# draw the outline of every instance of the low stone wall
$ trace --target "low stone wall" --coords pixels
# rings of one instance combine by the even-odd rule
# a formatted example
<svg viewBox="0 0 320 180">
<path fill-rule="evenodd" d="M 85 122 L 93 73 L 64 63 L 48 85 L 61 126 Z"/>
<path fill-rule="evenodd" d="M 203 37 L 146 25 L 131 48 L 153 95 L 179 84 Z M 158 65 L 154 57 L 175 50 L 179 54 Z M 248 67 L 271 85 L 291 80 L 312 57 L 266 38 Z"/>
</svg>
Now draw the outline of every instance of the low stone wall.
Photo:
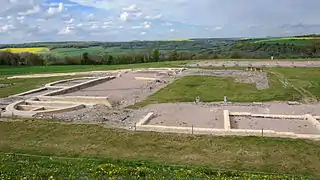
<svg viewBox="0 0 320 180">
<path fill-rule="evenodd" d="M 106 77 L 94 79 L 86 82 L 82 83 L 69 87 L 52 92 L 50 92 L 46 94 L 43 95 L 45 96 L 52 96 L 61 95 L 74 92 L 85 88 L 99 84 L 113 79 L 117 77 L 111 76 L 110 77 Z"/>
<path fill-rule="evenodd" d="M 230 120 L 229 111 L 228 110 L 224 110 L 223 114 L 224 112 L 224 130 L 227 131 L 231 129 L 231 124 Z"/>
<path fill-rule="evenodd" d="M 75 96 L 39 96 L 38 99 L 42 101 L 60 101 L 71 102 L 80 103 L 88 106 L 92 106 L 98 104 L 104 105 L 109 107 L 113 107 L 112 106 L 107 97 L 93 97 Z"/>
<path fill-rule="evenodd" d="M 79 103 L 63 102 L 46 102 L 48 103 L 34 101 L 30 100 L 25 100 L 27 101 L 18 101 L 7 106 L 5 112 L 0 115 L 3 117 L 14 117 L 31 118 L 36 115 L 39 114 L 58 113 L 66 112 L 71 111 L 77 110 L 85 107 L 85 105 Z M 32 105 L 36 105 L 37 107 L 32 110 L 18 110 L 17 107 L 24 104 L 25 103 L 30 103 L 32 107 Z M 68 106 L 61 107 L 58 106 L 62 104 L 68 104 Z M 46 104 L 53 109 L 47 110 L 44 109 L 47 108 Z M 42 109 L 43 109 L 45 110 L 41 110 Z"/>
<path fill-rule="evenodd" d="M 193 134 L 204 134 L 208 135 L 225 136 L 252 136 L 275 137 L 290 138 L 294 138 L 305 139 L 320 140 L 320 135 L 298 134 L 293 133 L 289 132 L 277 132 L 270 130 L 264 130 L 263 132 L 260 130 L 238 129 L 237 130 L 233 129 L 226 131 L 223 129 L 202 128 L 186 127 L 163 126 L 153 125 L 140 125 L 136 124 L 136 130 L 139 131 L 147 131 L 171 133 Z"/>
<path fill-rule="evenodd" d="M 65 80 L 61 80 L 46 84 L 45 87 L 48 88 L 52 88 L 57 89 L 55 88 L 59 89 L 57 88 L 62 89 L 67 87 L 64 86 L 55 86 L 56 84 L 68 82 L 76 80 L 79 80 L 88 79 L 88 82 L 91 78 L 91 80 L 96 79 L 98 78 L 90 77 L 83 77 L 81 78 L 74 78 Z"/>
<path fill-rule="evenodd" d="M 143 77 L 135 77 L 136 80 L 142 80 L 155 81 L 157 80 L 157 78 Z"/>
<path fill-rule="evenodd" d="M 140 126 L 138 127 L 145 125 L 154 117 L 154 113 L 152 112 L 149 113 L 135 125 L 138 126 Z"/>
<path fill-rule="evenodd" d="M 306 115 L 284 115 L 268 114 L 253 114 L 249 112 L 230 112 L 229 115 L 232 116 L 248 116 L 258 118 L 264 118 L 281 119 L 299 119 L 306 120 Z"/>
<path fill-rule="evenodd" d="M 314 125 L 317 130 L 320 131 L 320 122 L 316 120 L 313 116 L 308 114 L 309 115 L 306 115 L 307 120 L 313 125 Z"/>
<path fill-rule="evenodd" d="M 43 88 L 39 88 L 28 91 L 21 93 L 10 96 L 8 97 L 12 97 L 25 96 L 33 93 L 37 93 L 38 92 L 47 90 L 47 88 L 46 87 L 41 87 Z"/>
<path fill-rule="evenodd" d="M 224 129 L 204 128 L 184 127 L 170 126 L 148 125 L 147 124 L 155 115 L 151 112 L 138 122 L 135 129 L 139 131 L 150 131 L 172 133 L 199 134 L 205 134 L 223 136 L 229 136 L 227 135 L 236 136 L 258 136 L 271 137 L 294 138 L 320 140 L 320 135 L 310 134 L 296 134 L 292 132 L 277 132 L 273 130 L 268 130 L 238 129 L 231 129 L 230 116 L 246 116 L 259 117 L 281 119 L 296 119 L 312 121 L 312 124 L 316 126 L 320 132 L 320 122 L 316 120 L 313 116 L 309 115 L 284 115 L 262 114 L 254 114 L 247 112 L 229 112 L 228 110 L 224 110 Z"/>
</svg>

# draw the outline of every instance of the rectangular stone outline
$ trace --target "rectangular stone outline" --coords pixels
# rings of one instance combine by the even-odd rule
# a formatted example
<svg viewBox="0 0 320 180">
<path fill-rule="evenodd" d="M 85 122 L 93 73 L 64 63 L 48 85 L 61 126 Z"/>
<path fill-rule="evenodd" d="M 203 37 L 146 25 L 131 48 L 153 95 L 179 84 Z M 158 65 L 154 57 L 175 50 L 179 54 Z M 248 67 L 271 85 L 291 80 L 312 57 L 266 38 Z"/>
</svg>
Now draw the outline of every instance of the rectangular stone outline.
<svg viewBox="0 0 320 180">
<path fill-rule="evenodd" d="M 279 132 L 272 130 L 264 130 L 242 129 L 231 129 L 231 124 L 229 127 L 230 121 L 230 116 L 250 116 L 254 115 L 255 117 L 278 118 L 301 119 L 310 121 L 320 132 L 320 122 L 316 120 L 316 118 L 311 115 L 285 115 L 263 114 L 253 114 L 249 112 L 229 112 L 228 110 L 224 110 L 224 129 L 204 128 L 185 127 L 171 126 L 146 125 L 154 116 L 153 112 L 148 113 L 145 117 L 138 122 L 135 127 L 135 130 L 142 131 L 167 132 L 166 133 L 202 134 L 221 136 L 254 136 L 275 137 L 286 138 L 301 139 L 305 139 L 320 140 L 320 135 L 312 134 L 298 134 L 291 132 Z"/>
</svg>

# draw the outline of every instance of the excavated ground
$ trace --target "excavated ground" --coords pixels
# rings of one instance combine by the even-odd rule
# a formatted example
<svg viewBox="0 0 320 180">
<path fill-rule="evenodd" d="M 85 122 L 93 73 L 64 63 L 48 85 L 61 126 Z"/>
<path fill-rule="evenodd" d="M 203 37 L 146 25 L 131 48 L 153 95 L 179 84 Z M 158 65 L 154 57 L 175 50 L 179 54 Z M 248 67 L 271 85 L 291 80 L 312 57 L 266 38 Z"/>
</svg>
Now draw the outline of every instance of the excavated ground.
<svg viewBox="0 0 320 180">
<path fill-rule="evenodd" d="M 173 76 L 166 75 L 153 72 L 128 72 L 113 80 L 109 81 L 71 93 L 65 94 L 65 96 L 93 96 L 108 97 L 116 105 L 111 109 L 105 106 L 98 105 L 70 112 L 45 115 L 38 115 L 37 118 L 50 118 L 61 119 L 77 123 L 101 123 L 112 126 L 127 128 L 131 128 L 149 112 L 154 112 L 156 117 L 149 122 L 149 124 L 157 125 L 176 126 L 187 126 L 215 128 L 223 129 L 223 110 L 228 110 L 231 112 L 246 112 L 268 114 L 276 114 L 299 115 L 309 114 L 314 115 L 320 115 L 320 103 L 314 104 L 291 105 L 281 102 L 275 102 L 263 103 L 263 105 L 254 105 L 251 103 L 236 103 L 232 104 L 216 103 L 197 104 L 191 103 L 177 103 L 153 104 L 137 110 L 130 110 L 122 108 L 143 100 L 161 88 L 165 87 L 176 79 L 184 76 L 193 75 L 208 75 L 224 77 L 234 77 L 236 82 L 252 83 L 256 84 L 257 89 L 265 89 L 269 87 L 267 73 L 236 70 L 216 70 L 188 69 L 180 74 Z M 280 131 L 288 131 L 300 133 L 317 133 L 307 121 L 256 119 L 249 119 L 245 120 L 241 117 L 233 117 L 231 122 L 233 128 L 241 128 L 258 129 L 262 128 Z M 7 98 L 1 100 L 0 106 L 4 107 L 9 104 L 16 101 L 18 98 Z M 161 79 L 159 81 L 137 80 L 135 77 L 148 77 Z M 103 72 L 99 75 L 116 75 L 111 73 Z"/>
</svg>

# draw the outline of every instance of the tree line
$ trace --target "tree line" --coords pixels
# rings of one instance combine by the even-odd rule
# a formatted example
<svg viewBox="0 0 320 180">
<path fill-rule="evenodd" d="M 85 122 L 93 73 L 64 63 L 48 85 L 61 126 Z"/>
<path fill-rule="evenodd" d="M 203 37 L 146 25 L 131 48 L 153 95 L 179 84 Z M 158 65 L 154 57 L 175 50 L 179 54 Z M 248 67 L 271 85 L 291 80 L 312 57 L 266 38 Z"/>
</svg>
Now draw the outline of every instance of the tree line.
<svg viewBox="0 0 320 180">
<path fill-rule="evenodd" d="M 63 57 L 55 56 L 49 53 L 42 54 L 24 53 L 13 53 L 9 51 L 4 51 L 0 52 L 0 65 L 17 66 L 32 66 L 55 65 L 106 65 L 129 64 L 141 63 L 154 62 L 167 61 L 186 60 L 195 58 L 194 54 L 186 52 L 185 53 L 181 52 L 173 51 L 170 53 L 161 53 L 158 49 L 154 49 L 151 53 L 138 53 L 119 55 L 106 54 L 102 55 L 92 54 L 85 52 L 79 56 L 65 56 Z"/>
<path fill-rule="evenodd" d="M 233 59 L 250 58 L 269 58 L 273 56 L 278 59 L 289 58 L 320 58 L 320 41 L 314 41 L 311 43 L 303 46 L 299 46 L 292 44 L 283 44 L 277 43 L 273 44 L 259 43 L 246 43 L 238 42 L 221 46 L 215 46 L 212 48 L 203 49 L 197 52 L 187 51 L 182 52 L 177 50 L 169 51 L 162 51 L 158 49 L 152 49 L 148 48 L 145 52 L 134 52 L 116 55 L 111 53 L 100 54 L 96 54 L 85 52 L 80 55 L 68 56 L 55 56 L 49 53 L 38 54 L 28 53 L 13 53 L 9 51 L 0 51 L 0 65 L 19 66 L 26 66 L 59 65 L 107 65 L 128 64 L 167 61 L 186 60 L 201 59 L 208 59 L 229 58 Z"/>
</svg>

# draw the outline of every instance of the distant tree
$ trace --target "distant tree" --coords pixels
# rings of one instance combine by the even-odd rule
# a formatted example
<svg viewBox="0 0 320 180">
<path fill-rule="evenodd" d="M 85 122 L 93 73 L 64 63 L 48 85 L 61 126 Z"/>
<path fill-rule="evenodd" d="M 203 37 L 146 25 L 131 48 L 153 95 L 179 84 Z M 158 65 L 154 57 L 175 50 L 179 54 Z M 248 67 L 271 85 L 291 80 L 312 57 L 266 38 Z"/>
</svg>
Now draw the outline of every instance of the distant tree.
<svg viewBox="0 0 320 180">
<path fill-rule="evenodd" d="M 88 52 L 84 52 L 82 55 L 81 62 L 81 64 L 86 65 L 90 64 L 90 61 Z"/>
<path fill-rule="evenodd" d="M 160 53 L 158 49 L 155 49 L 153 52 L 153 56 L 152 57 L 154 61 L 159 61 L 160 57 Z"/>
<path fill-rule="evenodd" d="M 235 59 L 241 59 L 242 57 L 240 53 L 241 52 L 236 51 L 232 53 L 230 57 L 230 58 Z"/>
<path fill-rule="evenodd" d="M 31 53 L 28 53 L 25 57 L 26 64 L 32 66 L 42 66 L 44 65 L 44 61 L 39 55 Z"/>
<path fill-rule="evenodd" d="M 178 60 L 178 54 L 176 50 L 174 50 L 170 55 L 170 60 Z"/>
<path fill-rule="evenodd" d="M 74 57 L 70 56 L 66 56 L 65 59 L 64 58 L 66 64 L 69 65 L 80 65 L 81 63 L 81 62 L 78 58 L 73 56 Z"/>
</svg>

